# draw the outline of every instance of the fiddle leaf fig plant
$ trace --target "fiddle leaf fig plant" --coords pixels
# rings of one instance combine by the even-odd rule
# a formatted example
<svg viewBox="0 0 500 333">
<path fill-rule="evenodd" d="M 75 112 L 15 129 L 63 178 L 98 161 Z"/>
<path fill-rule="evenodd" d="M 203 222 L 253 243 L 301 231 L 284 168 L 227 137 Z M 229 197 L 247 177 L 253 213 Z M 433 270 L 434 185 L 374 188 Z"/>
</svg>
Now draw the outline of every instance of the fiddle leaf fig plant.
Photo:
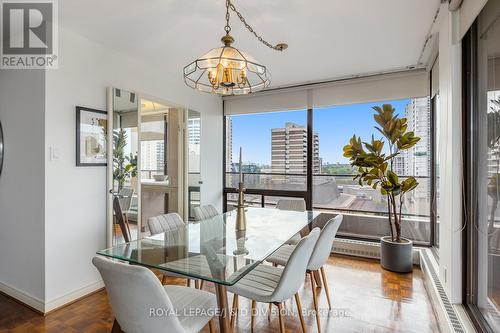
<svg viewBox="0 0 500 333">
<path fill-rule="evenodd" d="M 401 233 L 402 210 L 405 195 L 414 190 L 419 184 L 414 177 L 409 177 L 403 180 L 393 171 L 394 160 L 402 151 L 410 149 L 418 143 L 420 138 L 415 136 L 413 131 L 407 131 L 407 119 L 398 117 L 395 113 L 395 109 L 389 104 L 385 104 L 381 107 L 377 106 L 373 108 L 375 112 L 374 119 L 378 125 L 374 127 L 384 136 L 378 141 L 373 135 L 370 142 L 363 142 L 360 137 L 354 135 L 343 149 L 344 157 L 349 158 L 351 165 L 357 168 L 357 173 L 354 178 L 361 185 L 367 185 L 379 190 L 387 199 L 389 223 L 392 242 L 402 242 Z M 384 149 L 386 143 L 388 147 Z"/>
</svg>

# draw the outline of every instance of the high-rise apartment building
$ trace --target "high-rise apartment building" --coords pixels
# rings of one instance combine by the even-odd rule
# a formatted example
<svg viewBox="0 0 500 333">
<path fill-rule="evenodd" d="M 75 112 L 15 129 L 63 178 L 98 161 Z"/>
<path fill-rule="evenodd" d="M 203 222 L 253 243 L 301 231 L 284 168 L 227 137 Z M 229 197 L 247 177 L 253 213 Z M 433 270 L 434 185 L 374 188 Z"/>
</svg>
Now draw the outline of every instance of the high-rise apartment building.
<svg viewBox="0 0 500 333">
<path fill-rule="evenodd" d="M 307 127 L 287 122 L 284 128 L 276 128 L 271 130 L 271 143 L 272 147 L 271 152 L 271 167 L 273 173 L 306 174 L 307 170 Z M 320 173 L 319 142 L 319 138 L 316 132 L 313 135 L 313 173 Z"/>
<path fill-rule="evenodd" d="M 421 185 L 415 191 L 415 198 L 430 198 L 430 187 L 423 183 L 425 178 L 418 179 L 418 177 L 430 177 L 431 171 L 431 158 L 430 151 L 431 147 L 430 100 L 427 96 L 422 98 L 412 98 L 405 108 L 405 116 L 408 121 L 408 131 L 413 131 L 415 135 L 421 138 L 419 142 L 412 148 L 403 152 L 393 160 L 393 169 L 399 176 L 416 176 Z"/>
</svg>

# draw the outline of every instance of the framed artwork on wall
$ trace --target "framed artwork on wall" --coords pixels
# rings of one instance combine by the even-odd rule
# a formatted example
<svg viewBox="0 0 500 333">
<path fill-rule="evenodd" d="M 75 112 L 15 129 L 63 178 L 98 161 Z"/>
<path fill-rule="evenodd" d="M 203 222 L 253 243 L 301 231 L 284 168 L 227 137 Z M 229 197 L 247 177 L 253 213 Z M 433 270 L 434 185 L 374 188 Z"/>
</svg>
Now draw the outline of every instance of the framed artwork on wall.
<svg viewBox="0 0 500 333">
<path fill-rule="evenodd" d="M 79 106 L 76 106 L 76 166 L 107 166 L 107 112 Z"/>
</svg>

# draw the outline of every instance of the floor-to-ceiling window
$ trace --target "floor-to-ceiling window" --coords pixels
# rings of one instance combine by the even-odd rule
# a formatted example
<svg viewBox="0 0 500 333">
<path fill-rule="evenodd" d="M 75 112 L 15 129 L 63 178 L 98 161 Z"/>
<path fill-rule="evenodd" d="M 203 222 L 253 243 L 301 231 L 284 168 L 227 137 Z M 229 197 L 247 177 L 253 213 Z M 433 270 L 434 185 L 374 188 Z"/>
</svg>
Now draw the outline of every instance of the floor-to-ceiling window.
<svg viewBox="0 0 500 333">
<path fill-rule="evenodd" d="M 226 116 L 225 121 L 226 142 L 225 149 L 225 176 L 226 200 L 229 207 L 236 202 L 237 196 L 229 190 L 237 187 L 240 180 L 240 148 L 242 152 L 241 178 L 244 182 L 248 192 L 246 196 L 247 203 L 254 206 L 274 206 L 281 196 L 290 196 L 303 198 L 306 191 L 307 155 L 307 110 L 296 110 L 294 111 L 261 113 Z"/>
<path fill-rule="evenodd" d="M 464 53 L 464 68 L 467 73 L 465 119 L 464 134 L 466 138 L 466 148 L 465 169 L 467 198 L 465 209 L 468 224 L 467 253 L 467 301 L 478 323 L 488 331 L 500 332 L 500 187 L 499 183 L 500 175 L 500 0 L 489 0 L 466 38 Z"/>
<path fill-rule="evenodd" d="M 401 178 L 413 175 L 419 183 L 417 189 L 408 195 L 403 206 L 404 221 L 403 228 L 403 235 L 419 243 L 428 243 L 430 239 L 430 214 L 431 184 L 430 175 L 431 149 L 430 102 L 428 97 L 420 97 L 371 103 L 319 108 L 314 110 L 314 134 L 319 140 L 319 168 L 314 168 L 313 187 L 313 208 L 325 211 L 335 211 L 344 213 L 344 219 L 339 235 L 371 239 L 377 239 L 388 234 L 390 231 L 385 223 L 387 208 L 386 197 L 377 189 L 364 185 L 359 185 L 357 180 L 353 180 L 354 169 L 350 166 L 348 159 L 343 156 L 343 148 L 354 134 L 361 137 L 363 141 L 368 141 L 373 136 L 378 138 L 382 135 L 375 129 L 374 106 L 390 103 L 395 109 L 398 116 L 408 118 L 408 128 L 421 138 L 416 146 L 396 157 L 393 169 Z"/>
<path fill-rule="evenodd" d="M 388 103 L 393 105 L 400 116 L 408 118 L 408 126 L 421 140 L 418 145 L 398 157 L 394 167 L 400 176 L 415 176 L 420 184 L 416 191 L 407 197 L 403 211 L 404 217 L 403 234 L 418 244 L 430 245 L 431 223 L 430 217 L 431 205 L 431 132 L 430 97 L 420 97 L 350 105 L 278 112 L 253 113 L 229 115 L 225 117 L 225 182 L 224 197 L 227 210 L 237 201 L 236 189 L 239 181 L 239 152 L 242 147 L 242 175 L 247 191 L 246 198 L 249 205 L 273 207 L 281 196 L 303 198 L 309 207 L 328 213 L 342 213 L 346 216 L 338 234 L 342 236 L 376 240 L 390 232 L 385 222 L 387 206 L 384 195 L 368 186 L 360 186 L 353 178 L 354 171 L 347 158 L 343 157 L 343 147 L 355 133 L 368 141 L 372 135 L 380 136 L 375 127 L 373 106 Z M 308 167 L 312 178 L 308 184 Z"/>
</svg>

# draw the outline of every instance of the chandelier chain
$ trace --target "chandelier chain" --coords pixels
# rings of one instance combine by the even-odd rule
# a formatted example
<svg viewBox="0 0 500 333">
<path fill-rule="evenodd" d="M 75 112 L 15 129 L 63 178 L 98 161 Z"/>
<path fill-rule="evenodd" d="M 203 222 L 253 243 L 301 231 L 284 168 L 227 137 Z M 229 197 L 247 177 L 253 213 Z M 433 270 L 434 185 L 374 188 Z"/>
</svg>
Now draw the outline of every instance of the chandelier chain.
<svg viewBox="0 0 500 333">
<path fill-rule="evenodd" d="M 229 9 L 230 9 L 235 12 L 240 20 L 244 25 L 248 31 L 254 35 L 259 41 L 268 47 L 275 50 L 279 51 L 283 51 L 283 49 L 279 44 L 275 46 L 271 44 L 265 40 L 259 35 L 255 32 L 253 28 L 248 24 L 242 14 L 238 11 L 234 5 L 230 0 L 226 0 L 226 25 L 224 29 L 228 35 L 231 29 L 229 25 L 229 18 L 230 20 Z"/>
</svg>

